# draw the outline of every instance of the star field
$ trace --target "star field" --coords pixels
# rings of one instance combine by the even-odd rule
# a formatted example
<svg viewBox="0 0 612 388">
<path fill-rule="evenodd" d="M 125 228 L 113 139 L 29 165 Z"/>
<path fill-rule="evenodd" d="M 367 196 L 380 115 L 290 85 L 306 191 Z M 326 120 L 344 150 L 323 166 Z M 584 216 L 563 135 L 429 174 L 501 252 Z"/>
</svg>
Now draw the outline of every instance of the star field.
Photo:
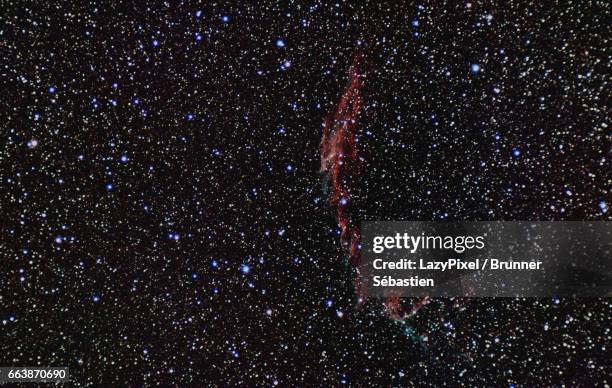
<svg viewBox="0 0 612 388">
<path fill-rule="evenodd" d="M 335 204 L 329 202 L 329 177 L 320 171 L 322 124 L 334 110 L 349 80 L 348 71 L 357 53 L 363 55 L 361 95 L 364 103 L 354 128 L 361 170 L 344 181 L 352 196 L 339 199 L 352 220 L 611 220 L 609 6 L 608 2 L 400 3 L 361 5 L 357 2 L 219 3 L 164 2 L 156 5 L 90 2 L 77 5 L 7 1 L 0 16 L 0 74 L 2 111 L 0 153 L 0 263 L 0 366 L 67 366 L 76 386 L 385 386 L 435 385 L 498 386 L 609 386 L 610 299 L 433 299 L 403 321 L 391 319 L 381 300 L 370 298 L 360 305 L 353 287 L 354 272 L 341 245 Z"/>
</svg>

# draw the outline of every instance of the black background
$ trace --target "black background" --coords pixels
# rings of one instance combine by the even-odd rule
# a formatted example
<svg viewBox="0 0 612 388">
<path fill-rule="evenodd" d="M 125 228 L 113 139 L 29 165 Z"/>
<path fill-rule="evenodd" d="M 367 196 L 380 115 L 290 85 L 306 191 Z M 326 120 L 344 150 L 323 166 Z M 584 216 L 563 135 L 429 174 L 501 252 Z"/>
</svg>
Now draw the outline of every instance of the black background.
<svg viewBox="0 0 612 388">
<path fill-rule="evenodd" d="M 212 385 L 351 386 L 430 384 L 502 385 L 609 384 L 609 299 L 434 300 L 403 323 L 390 319 L 379 300 L 357 308 L 350 269 L 339 246 L 334 206 L 328 203 L 319 164 L 320 127 L 337 102 L 347 80 L 347 70 L 358 49 L 365 57 L 364 108 L 358 121 L 359 153 L 365 159 L 363 173 L 350 179 L 352 219 L 423 220 L 609 220 L 609 121 L 606 109 L 609 68 L 606 47 L 609 4 L 602 2 L 543 4 L 539 2 L 448 4 L 357 4 L 320 2 L 236 4 L 171 2 L 152 5 L 114 4 L 44 4 L 5 1 L 0 20 L 2 139 L 0 151 L 1 195 L 0 365 L 69 366 L 72 379 L 80 385 Z"/>
</svg>

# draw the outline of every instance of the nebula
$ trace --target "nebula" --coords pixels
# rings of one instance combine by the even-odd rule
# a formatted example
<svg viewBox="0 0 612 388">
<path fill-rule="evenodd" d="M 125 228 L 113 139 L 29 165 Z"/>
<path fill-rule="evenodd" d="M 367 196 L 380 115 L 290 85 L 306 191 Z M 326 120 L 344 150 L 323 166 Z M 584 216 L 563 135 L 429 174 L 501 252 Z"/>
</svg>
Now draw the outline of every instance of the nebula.
<svg viewBox="0 0 612 388">
<path fill-rule="evenodd" d="M 321 163 L 320 171 L 327 174 L 328 185 L 329 189 L 328 198 L 330 203 L 336 210 L 336 219 L 340 232 L 340 242 L 347 255 L 349 263 L 355 274 L 354 281 L 355 290 L 359 306 L 365 301 L 367 294 L 366 284 L 363 280 L 359 268 L 361 262 L 360 247 L 360 230 L 359 225 L 352 217 L 349 207 L 351 200 L 351 189 L 363 167 L 363 160 L 359 155 L 357 135 L 358 121 L 363 109 L 363 87 L 366 76 L 364 66 L 364 55 L 360 49 L 354 56 L 348 71 L 348 82 L 339 98 L 334 110 L 326 119 L 323 125 L 323 133 L 320 148 Z M 384 302 L 385 310 L 388 316 L 394 320 L 401 321 L 414 314 L 429 302 L 429 298 L 423 298 L 418 300 L 410 307 L 403 306 L 398 296 L 388 296 Z"/>
<path fill-rule="evenodd" d="M 362 72 L 363 60 L 363 53 L 359 50 L 354 56 L 352 63 L 348 71 L 348 83 L 342 93 L 334 111 L 328 116 L 323 125 L 323 134 L 321 142 L 321 172 L 328 173 L 329 189 L 329 202 L 337 209 L 336 218 L 340 231 L 340 243 L 347 253 L 350 265 L 356 272 L 355 285 L 360 304 L 364 301 L 359 273 L 360 255 L 359 249 L 360 231 L 358 224 L 352 219 L 348 206 L 351 200 L 351 186 L 355 176 L 359 174 L 361 163 L 358 154 L 356 134 L 358 119 L 361 113 L 363 105 L 362 89 L 365 76 Z"/>
</svg>

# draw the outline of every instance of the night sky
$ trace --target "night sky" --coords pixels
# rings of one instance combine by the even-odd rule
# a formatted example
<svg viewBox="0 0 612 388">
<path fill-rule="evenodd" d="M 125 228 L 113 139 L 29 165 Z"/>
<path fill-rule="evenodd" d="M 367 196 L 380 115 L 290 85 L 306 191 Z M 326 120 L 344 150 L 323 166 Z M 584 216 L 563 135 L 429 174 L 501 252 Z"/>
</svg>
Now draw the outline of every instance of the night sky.
<svg viewBox="0 0 612 388">
<path fill-rule="evenodd" d="M 402 319 L 395 319 L 380 298 L 360 300 L 354 282 L 356 269 L 342 241 L 339 213 L 354 228 L 363 220 L 611 220 L 610 107 L 610 4 L 606 2 L 478 2 L 361 4 L 357 2 L 210 3 L 168 2 L 150 5 L 88 3 L 80 5 L 3 1 L 0 17 L 0 128 L 0 366 L 69 366 L 72 379 L 79 386 L 366 386 L 446 385 L 489 386 L 610 385 L 611 299 L 433 299 Z M 360 108 L 343 140 L 354 142 L 354 152 L 336 183 L 321 167 L 323 124 L 333 117 L 351 85 L 351 65 L 358 62 Z M 407 299 L 400 302 L 406 311 L 422 301 Z M 351 198 L 333 196 L 339 185 Z"/>
</svg>

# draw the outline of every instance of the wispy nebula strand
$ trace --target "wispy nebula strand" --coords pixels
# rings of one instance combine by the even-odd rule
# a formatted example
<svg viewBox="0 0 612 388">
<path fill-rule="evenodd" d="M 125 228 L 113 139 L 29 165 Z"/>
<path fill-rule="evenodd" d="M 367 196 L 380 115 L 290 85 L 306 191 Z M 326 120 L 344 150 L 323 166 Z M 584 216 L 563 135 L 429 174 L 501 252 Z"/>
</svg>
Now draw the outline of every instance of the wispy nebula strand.
<svg viewBox="0 0 612 388">
<path fill-rule="evenodd" d="M 360 233 L 359 226 L 351 217 L 348 207 L 351 197 L 351 187 L 354 178 L 359 172 L 360 161 L 357 148 L 356 131 L 359 117 L 363 107 L 362 89 L 364 76 L 363 72 L 363 56 L 362 52 L 356 52 L 348 72 L 348 83 L 344 90 L 334 111 L 328 117 L 323 125 L 323 134 L 321 144 L 321 171 L 328 174 L 330 190 L 329 197 L 330 203 L 337 208 L 336 218 L 340 229 L 340 238 L 342 246 L 347 252 L 350 264 L 357 272 L 360 262 L 360 254 L 359 249 Z M 358 274 L 355 283 L 360 301 L 363 301 L 361 285 Z"/>
</svg>

